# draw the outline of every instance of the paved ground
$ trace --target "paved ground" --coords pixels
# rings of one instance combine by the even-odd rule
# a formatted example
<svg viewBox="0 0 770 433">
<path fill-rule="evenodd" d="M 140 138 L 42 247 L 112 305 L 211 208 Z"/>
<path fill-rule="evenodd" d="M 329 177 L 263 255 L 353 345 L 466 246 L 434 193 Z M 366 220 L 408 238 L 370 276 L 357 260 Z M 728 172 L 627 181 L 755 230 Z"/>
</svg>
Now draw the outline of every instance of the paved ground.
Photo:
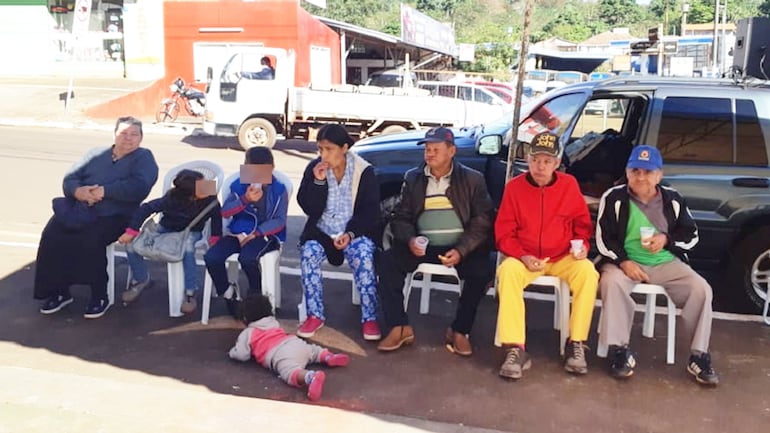
<svg viewBox="0 0 770 433">
<path fill-rule="evenodd" d="M 289 387 L 255 364 L 227 361 L 226 353 L 238 333 L 238 325 L 224 316 L 223 306 L 214 301 L 213 322 L 205 328 L 194 318 L 167 318 L 164 269 L 156 264 L 151 271 L 158 284 L 131 307 L 117 306 L 102 319 L 89 323 L 82 318 L 87 290 L 75 287 L 76 302 L 57 315 L 45 316 L 34 313 L 36 305 L 30 298 L 34 267 L 31 250 L 17 251 L 25 263 L 0 278 L 0 380 L 0 431 L 49 431 L 55 424 L 60 431 L 194 431 L 213 431 L 243 425 L 274 431 L 436 431 L 583 432 L 764 431 L 770 422 L 770 329 L 750 317 L 745 321 L 715 320 L 712 342 L 713 357 L 723 382 L 716 390 L 697 387 L 684 372 L 685 345 L 680 341 L 676 366 L 665 365 L 665 321 L 659 318 L 654 339 L 642 339 L 639 320 L 633 334 L 640 367 L 632 380 L 618 383 L 604 374 L 602 362 L 591 355 L 589 376 L 573 378 L 561 370 L 556 332 L 551 329 L 552 303 L 528 300 L 528 349 L 534 357 L 533 369 L 518 383 L 503 381 L 495 375 L 503 354 L 491 344 L 496 306 L 494 298 L 483 300 L 472 336 L 475 353 L 469 360 L 449 354 L 439 342 L 452 315 L 457 295 L 433 293 L 430 315 L 417 315 L 418 291 L 413 294 L 410 309 L 417 333 L 417 344 L 395 354 L 382 354 L 359 336 L 358 309 L 350 304 L 350 281 L 328 279 L 326 300 L 330 325 L 318 333 L 317 342 L 351 353 L 354 361 L 344 369 L 331 370 L 322 401 L 309 405 L 301 392 Z M 88 121 L 75 111 L 65 116 L 47 98 L 58 92 L 57 85 L 39 79 L 0 79 L 0 123 L 78 127 L 112 127 Z M 295 266 L 285 264 L 283 303 L 277 317 L 289 328 L 296 327 L 296 308 L 300 295 Z M 126 89 L 133 84 L 121 82 L 104 83 L 75 81 L 77 95 L 78 87 Z M 125 281 L 126 264 L 121 261 L 116 281 Z M 36 112 L 28 114 L 28 100 L 38 103 Z M 91 102 L 98 103 L 101 94 L 95 90 Z"/>
</svg>

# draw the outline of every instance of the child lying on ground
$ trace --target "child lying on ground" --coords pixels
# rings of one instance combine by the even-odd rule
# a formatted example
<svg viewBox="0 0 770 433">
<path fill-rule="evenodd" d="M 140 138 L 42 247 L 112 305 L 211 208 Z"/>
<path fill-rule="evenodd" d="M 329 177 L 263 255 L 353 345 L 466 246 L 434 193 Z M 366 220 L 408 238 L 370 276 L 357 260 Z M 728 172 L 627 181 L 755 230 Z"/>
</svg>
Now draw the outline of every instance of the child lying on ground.
<svg viewBox="0 0 770 433">
<path fill-rule="evenodd" d="M 292 386 L 308 388 L 307 395 L 310 400 L 315 401 L 321 397 L 325 376 L 324 371 L 306 370 L 308 363 L 323 363 L 331 367 L 344 366 L 349 363 L 349 356 L 345 354 L 336 354 L 322 347 L 307 342 L 285 332 L 272 314 L 272 307 L 268 298 L 262 295 L 254 294 L 245 299 L 240 306 L 238 315 L 247 327 L 239 334 L 236 344 L 229 352 L 229 357 L 234 360 L 247 361 L 253 356 L 259 364 L 277 373 L 287 383 Z"/>
</svg>

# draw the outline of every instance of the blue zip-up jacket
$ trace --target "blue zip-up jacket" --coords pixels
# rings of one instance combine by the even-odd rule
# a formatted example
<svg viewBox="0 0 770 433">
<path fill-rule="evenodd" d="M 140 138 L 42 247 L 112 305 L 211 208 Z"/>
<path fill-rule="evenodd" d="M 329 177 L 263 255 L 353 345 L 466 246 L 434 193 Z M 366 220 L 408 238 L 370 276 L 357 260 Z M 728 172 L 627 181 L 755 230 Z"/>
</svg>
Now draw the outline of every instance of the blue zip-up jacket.
<svg viewBox="0 0 770 433">
<path fill-rule="evenodd" d="M 240 183 L 240 179 L 234 180 L 230 186 L 230 192 L 222 208 L 222 218 L 232 218 L 227 228 L 232 235 L 242 233 L 249 234 L 254 233 L 259 236 L 277 236 L 282 242 L 286 240 L 286 226 L 288 207 L 288 195 L 286 187 L 273 175 L 271 184 L 263 186 L 263 196 L 258 202 L 250 203 L 245 200 L 244 196 L 249 185 Z"/>
</svg>

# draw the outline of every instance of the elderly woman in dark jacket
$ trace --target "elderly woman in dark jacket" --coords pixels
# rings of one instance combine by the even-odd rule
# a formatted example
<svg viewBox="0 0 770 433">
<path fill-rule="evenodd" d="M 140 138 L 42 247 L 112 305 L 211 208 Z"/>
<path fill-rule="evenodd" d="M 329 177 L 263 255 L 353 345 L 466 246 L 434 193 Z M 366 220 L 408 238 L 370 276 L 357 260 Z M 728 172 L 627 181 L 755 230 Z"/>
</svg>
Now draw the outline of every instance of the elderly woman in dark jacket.
<svg viewBox="0 0 770 433">
<path fill-rule="evenodd" d="M 83 316 L 87 318 L 102 317 L 110 305 L 107 294 L 106 246 L 116 241 L 128 225 L 134 212 L 148 195 L 158 176 L 158 167 L 150 150 L 139 147 L 143 137 L 142 122 L 132 117 L 122 117 L 117 120 L 114 132 L 114 143 L 111 147 L 92 150 L 65 175 L 63 186 L 64 195 L 69 199 L 70 205 L 55 211 L 42 233 L 38 251 L 34 287 L 34 298 L 45 300 L 39 311 L 44 314 L 53 314 L 74 301 L 68 288 L 72 284 L 85 284 L 91 286 L 91 299 Z M 70 210 L 79 206 L 81 218 L 69 218 Z"/>
<path fill-rule="evenodd" d="M 300 238 L 301 263 L 301 280 L 305 296 L 307 319 L 296 332 L 299 336 L 309 338 L 324 325 L 325 317 L 324 313 L 321 265 L 325 258 L 333 265 L 340 266 L 345 258 L 352 269 L 355 286 L 360 292 L 362 315 L 362 333 L 366 340 L 380 340 L 380 331 L 375 317 L 377 304 L 374 258 L 376 246 L 372 239 L 379 225 L 379 190 L 372 166 L 356 155 L 348 151 L 354 141 L 341 125 L 332 124 L 321 127 L 317 136 L 320 157 L 310 162 L 304 173 L 297 196 L 298 203 L 309 217 Z"/>
</svg>

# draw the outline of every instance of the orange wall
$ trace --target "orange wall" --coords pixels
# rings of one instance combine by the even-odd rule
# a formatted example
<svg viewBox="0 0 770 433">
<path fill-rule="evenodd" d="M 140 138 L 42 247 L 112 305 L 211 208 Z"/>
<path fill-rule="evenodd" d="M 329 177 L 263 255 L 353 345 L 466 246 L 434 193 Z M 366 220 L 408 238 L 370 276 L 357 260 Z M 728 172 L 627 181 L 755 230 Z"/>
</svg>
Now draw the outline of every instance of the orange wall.
<svg viewBox="0 0 770 433">
<path fill-rule="evenodd" d="M 93 117 L 115 117 L 130 112 L 137 116 L 153 115 L 161 99 L 167 96 L 169 84 L 177 77 L 183 77 L 186 82 L 191 82 L 193 74 L 193 43 L 198 42 L 260 42 L 266 46 L 296 50 L 295 86 L 307 86 L 310 82 L 310 45 L 329 47 L 332 54 L 332 82 L 340 83 L 340 40 L 337 34 L 300 7 L 297 0 L 274 0 L 247 2 L 240 0 L 199 1 L 191 0 L 165 0 L 164 5 L 165 61 L 166 76 L 144 89 L 86 110 L 87 115 Z M 199 33 L 200 27 L 241 27 L 244 31 L 237 33 Z"/>
</svg>

